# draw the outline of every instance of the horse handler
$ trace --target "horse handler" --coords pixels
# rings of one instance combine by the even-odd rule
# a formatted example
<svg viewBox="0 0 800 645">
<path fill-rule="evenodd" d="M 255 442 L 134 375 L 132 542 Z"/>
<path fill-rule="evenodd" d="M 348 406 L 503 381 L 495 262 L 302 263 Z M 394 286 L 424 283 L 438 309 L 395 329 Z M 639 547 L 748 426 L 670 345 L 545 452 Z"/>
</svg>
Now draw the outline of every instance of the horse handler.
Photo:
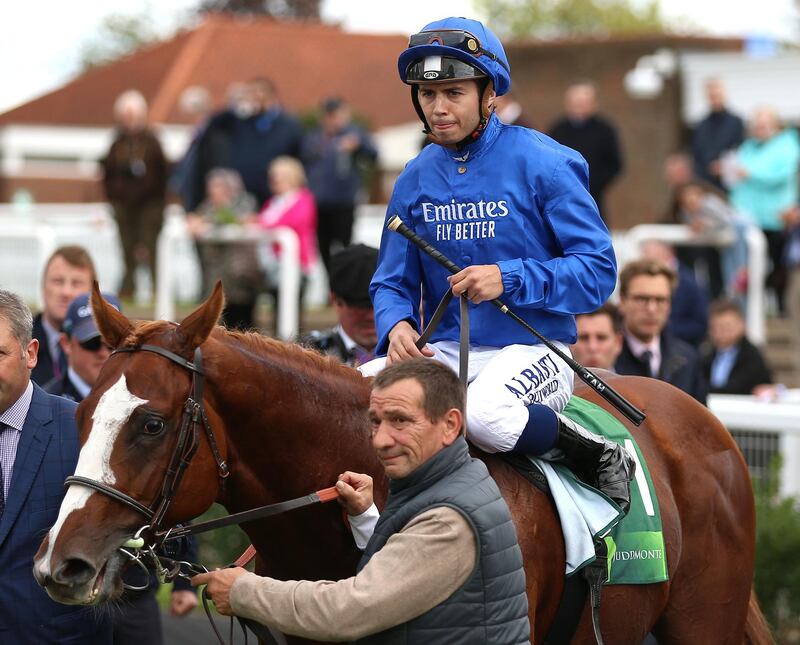
<svg viewBox="0 0 800 645">
<path fill-rule="evenodd" d="M 482 461 L 470 458 L 463 432 L 464 390 L 454 372 L 436 360 L 414 359 L 394 364 L 380 372 L 373 383 L 369 409 L 372 443 L 389 479 L 389 495 L 380 518 L 372 501 L 372 479 L 366 475 L 349 472 L 341 474 L 337 486 L 357 543 L 367 540 L 355 577 L 337 581 L 281 581 L 256 575 L 240 568 L 218 570 L 193 577 L 192 585 L 208 584 L 207 592 L 221 614 L 246 617 L 289 634 L 324 641 L 357 641 L 361 643 L 408 643 L 517 644 L 529 642 L 530 630 L 523 563 L 509 509 Z"/>
</svg>

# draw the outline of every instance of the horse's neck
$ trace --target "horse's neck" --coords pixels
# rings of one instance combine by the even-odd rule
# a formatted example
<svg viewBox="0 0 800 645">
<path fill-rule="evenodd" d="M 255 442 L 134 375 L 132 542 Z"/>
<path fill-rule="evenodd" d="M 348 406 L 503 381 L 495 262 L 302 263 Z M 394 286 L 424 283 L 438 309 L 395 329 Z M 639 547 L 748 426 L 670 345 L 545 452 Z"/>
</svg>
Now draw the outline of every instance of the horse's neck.
<svg viewBox="0 0 800 645">
<path fill-rule="evenodd" d="M 383 475 L 370 443 L 366 412 L 369 386 L 346 372 L 319 365 L 314 373 L 314 361 L 305 361 L 296 370 L 285 357 L 274 363 L 257 362 L 239 367 L 236 373 L 248 375 L 239 383 L 225 383 L 210 393 L 214 409 L 224 421 L 231 476 L 220 501 L 232 512 L 296 498 L 335 484 L 339 474 L 349 470 L 372 474 L 376 480 L 376 501 L 381 507 L 386 495 Z M 285 579 L 320 578 L 337 579 L 352 575 L 359 557 L 349 530 L 343 523 L 339 504 L 329 503 L 247 524 L 246 531 L 260 554 L 264 572 Z"/>
<path fill-rule="evenodd" d="M 238 493 L 236 499 L 226 494 L 226 506 L 244 506 L 289 498 L 333 485 L 338 475 L 346 470 L 378 473 L 379 467 L 369 442 L 366 410 L 369 386 L 348 374 L 319 362 L 298 360 L 298 366 L 292 364 L 293 355 L 276 357 L 274 362 L 254 359 L 252 365 L 241 366 L 239 373 L 248 375 L 242 382 L 218 388 L 213 392 L 215 408 L 225 422 L 233 482 L 230 488 Z"/>
</svg>

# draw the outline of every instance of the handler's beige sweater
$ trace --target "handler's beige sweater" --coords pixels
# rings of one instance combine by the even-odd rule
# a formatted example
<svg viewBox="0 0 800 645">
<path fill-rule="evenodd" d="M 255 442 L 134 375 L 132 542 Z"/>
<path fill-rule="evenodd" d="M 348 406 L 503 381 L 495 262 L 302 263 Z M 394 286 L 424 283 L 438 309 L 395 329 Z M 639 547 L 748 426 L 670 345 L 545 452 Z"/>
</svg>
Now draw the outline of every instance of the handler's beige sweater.
<svg viewBox="0 0 800 645">
<path fill-rule="evenodd" d="M 475 567 L 477 554 L 475 535 L 467 520 L 457 511 L 448 507 L 435 507 L 417 516 L 398 533 L 392 536 L 356 576 L 341 581 L 280 581 L 250 573 L 239 577 L 231 588 L 230 601 L 234 614 L 274 627 L 285 633 L 323 641 L 349 641 L 384 630 L 417 617 L 447 599 L 465 582 Z"/>
</svg>

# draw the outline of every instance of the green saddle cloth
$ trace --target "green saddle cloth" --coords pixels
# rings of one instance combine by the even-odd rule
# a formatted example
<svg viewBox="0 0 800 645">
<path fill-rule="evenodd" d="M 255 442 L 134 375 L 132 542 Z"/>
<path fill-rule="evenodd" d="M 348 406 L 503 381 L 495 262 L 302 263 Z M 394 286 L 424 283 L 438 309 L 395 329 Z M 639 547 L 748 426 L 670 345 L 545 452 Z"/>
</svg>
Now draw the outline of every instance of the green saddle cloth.
<svg viewBox="0 0 800 645">
<path fill-rule="evenodd" d="M 638 445 L 626 427 L 614 417 L 599 406 L 574 395 L 562 413 L 592 432 L 599 434 L 625 447 L 636 461 L 636 474 L 631 486 L 631 504 L 628 513 L 611 531 L 604 539 L 608 548 L 609 577 L 606 584 L 645 584 L 667 581 L 668 577 L 664 540 L 659 506 L 648 467 Z"/>
</svg>

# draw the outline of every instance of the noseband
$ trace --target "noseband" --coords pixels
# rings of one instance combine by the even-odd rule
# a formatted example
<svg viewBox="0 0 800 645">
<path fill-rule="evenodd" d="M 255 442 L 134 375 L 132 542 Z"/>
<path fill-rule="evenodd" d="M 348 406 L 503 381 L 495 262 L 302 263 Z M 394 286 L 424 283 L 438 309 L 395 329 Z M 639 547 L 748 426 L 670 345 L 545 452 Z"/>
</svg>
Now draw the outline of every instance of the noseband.
<svg viewBox="0 0 800 645">
<path fill-rule="evenodd" d="M 219 477 L 223 484 L 229 473 L 228 467 L 220 452 L 204 408 L 203 398 L 204 372 L 202 368 L 202 353 L 199 347 L 194 350 L 194 362 L 188 361 L 182 357 L 159 346 L 145 344 L 140 346 L 117 349 L 111 354 L 145 351 L 161 355 L 191 372 L 192 376 L 191 391 L 184 404 L 177 441 L 162 483 L 160 495 L 150 506 L 146 506 L 137 500 L 113 487 L 96 480 L 80 476 L 68 476 L 65 481 L 66 486 L 74 484 L 84 486 L 100 492 L 145 516 L 149 522 L 149 529 L 155 534 L 160 533 L 165 515 L 174 499 L 175 493 L 183 476 L 199 446 L 200 438 L 199 426 L 202 426 L 217 465 Z"/>
</svg>

